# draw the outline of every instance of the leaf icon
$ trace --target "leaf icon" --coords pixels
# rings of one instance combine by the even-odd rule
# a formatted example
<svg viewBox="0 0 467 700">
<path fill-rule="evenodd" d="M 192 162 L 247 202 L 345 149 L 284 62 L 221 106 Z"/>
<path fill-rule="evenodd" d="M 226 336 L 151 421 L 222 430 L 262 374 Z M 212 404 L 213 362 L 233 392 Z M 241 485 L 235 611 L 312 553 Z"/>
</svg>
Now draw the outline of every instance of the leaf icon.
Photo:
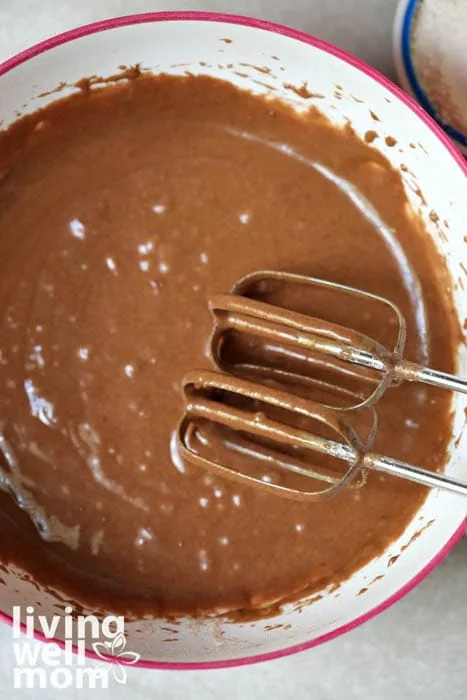
<svg viewBox="0 0 467 700">
<path fill-rule="evenodd" d="M 104 642 L 99 641 L 92 644 L 92 648 L 94 652 L 100 659 L 107 660 L 109 659 L 109 654 L 110 650 L 108 644 Z"/>
<path fill-rule="evenodd" d="M 127 681 L 127 676 L 126 669 L 121 665 L 117 663 L 112 665 L 112 671 L 114 679 L 116 682 L 122 685 L 125 685 Z"/>
<path fill-rule="evenodd" d="M 127 683 L 127 673 L 124 666 L 136 664 L 140 660 L 141 656 L 137 653 L 129 651 L 124 651 L 127 643 L 124 634 L 119 634 L 111 641 L 100 641 L 92 643 L 92 648 L 96 655 L 104 661 L 112 663 L 112 675 L 116 683 L 123 685 Z M 111 670 L 103 670 L 102 674 L 109 674 Z M 95 668 L 99 668 L 103 665 L 98 663 Z"/>
<path fill-rule="evenodd" d="M 118 657 L 119 662 L 125 665 L 131 665 L 135 664 L 140 660 L 141 656 L 140 654 L 133 652 L 129 651 L 127 652 L 122 652 Z"/>
<path fill-rule="evenodd" d="M 115 637 L 111 645 L 111 651 L 113 656 L 120 656 L 120 653 L 125 649 L 126 645 L 126 639 L 122 633 Z"/>
</svg>

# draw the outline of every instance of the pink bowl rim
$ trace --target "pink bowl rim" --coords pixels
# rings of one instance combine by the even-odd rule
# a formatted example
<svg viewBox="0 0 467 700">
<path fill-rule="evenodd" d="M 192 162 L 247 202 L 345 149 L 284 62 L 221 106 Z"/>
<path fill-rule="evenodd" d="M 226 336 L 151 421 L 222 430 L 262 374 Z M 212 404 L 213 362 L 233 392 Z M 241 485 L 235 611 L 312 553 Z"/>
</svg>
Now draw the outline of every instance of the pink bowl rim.
<svg viewBox="0 0 467 700">
<path fill-rule="evenodd" d="M 313 47 L 331 55 L 356 68 L 386 89 L 419 117 L 435 135 L 448 151 L 463 173 L 467 178 L 467 162 L 435 121 L 419 106 L 415 100 L 378 71 L 359 59 L 323 40 L 298 30 L 280 24 L 241 15 L 198 11 L 171 11 L 167 12 L 152 12 L 121 16 L 84 25 L 59 34 L 38 43 L 0 63 L 0 77 L 30 59 L 63 44 L 85 36 L 116 28 L 137 24 L 168 21 L 202 21 L 245 26 L 282 35 Z M 230 660 L 209 662 L 183 663 L 140 661 L 134 667 L 162 670 L 208 670 L 248 665 L 280 658 L 309 649 L 336 638 L 368 621 L 394 604 L 419 584 L 447 555 L 467 531 L 467 521 L 464 521 L 432 559 L 410 580 L 395 593 L 369 611 L 334 630 L 309 641 L 276 651 Z M 0 611 L 0 620 L 10 625 L 14 622 L 11 617 Z M 51 642 L 39 633 L 35 633 L 36 638 L 44 642 Z M 87 652 L 87 657 L 99 659 L 93 652 Z"/>
</svg>

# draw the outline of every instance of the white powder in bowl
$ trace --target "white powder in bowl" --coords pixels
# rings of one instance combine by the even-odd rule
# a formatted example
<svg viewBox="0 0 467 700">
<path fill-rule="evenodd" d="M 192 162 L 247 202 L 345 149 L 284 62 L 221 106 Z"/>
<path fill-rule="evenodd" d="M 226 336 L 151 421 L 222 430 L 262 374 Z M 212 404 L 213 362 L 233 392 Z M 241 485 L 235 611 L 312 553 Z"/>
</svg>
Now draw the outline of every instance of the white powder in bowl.
<svg viewBox="0 0 467 700">
<path fill-rule="evenodd" d="M 463 133 L 467 133 L 467 0 L 421 0 L 412 29 L 412 55 L 415 71 L 422 88 L 441 119 Z"/>
</svg>

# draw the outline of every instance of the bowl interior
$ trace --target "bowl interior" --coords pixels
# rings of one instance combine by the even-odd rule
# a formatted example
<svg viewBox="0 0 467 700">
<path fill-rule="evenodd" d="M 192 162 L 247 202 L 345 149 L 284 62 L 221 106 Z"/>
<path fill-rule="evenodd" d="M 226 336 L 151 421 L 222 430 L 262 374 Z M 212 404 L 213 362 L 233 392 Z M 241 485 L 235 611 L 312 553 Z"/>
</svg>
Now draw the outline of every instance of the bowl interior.
<svg viewBox="0 0 467 700">
<path fill-rule="evenodd" d="M 466 170 L 443 135 L 419 109 L 376 73 L 333 48 L 300 33 L 253 20 L 181 13 L 117 19 L 71 33 L 51 42 L 0 68 L 1 117 L 4 127 L 16 119 L 18 113 L 30 112 L 57 98 L 56 94 L 43 95 L 62 82 L 71 85 L 84 76 L 116 74 L 121 66 L 138 65 L 153 72 L 206 74 L 218 77 L 257 93 L 279 96 L 300 110 L 315 105 L 337 125 L 349 121 L 359 136 L 374 128 L 380 136 L 375 144 L 401 172 L 412 208 L 419 213 L 449 268 L 458 316 L 462 326 L 467 314 L 465 255 L 465 223 L 467 219 Z M 433 491 L 404 533 L 381 557 L 372 561 L 334 592 L 328 592 L 311 606 L 291 607 L 275 618 L 251 623 L 227 623 L 220 620 L 181 621 L 177 624 L 146 621 L 127 623 L 128 649 L 139 653 L 147 664 L 156 666 L 221 665 L 264 659 L 318 643 L 349 628 L 376 613 L 405 592 L 444 555 L 464 530 L 465 504 L 460 498 Z M 39 592 L 13 570 L 1 575 L 6 581 L 0 589 L 0 609 L 8 618 L 13 605 L 41 600 L 41 613 L 53 612 L 57 599 L 46 591 Z M 467 479 L 467 439 L 465 435 L 465 399 L 453 398 L 454 434 L 448 473 Z M 458 372 L 467 373 L 467 355 L 464 345 L 459 345 Z M 286 86 L 300 86 L 306 82 L 313 96 L 304 98 Z M 386 145 L 385 136 L 392 136 L 397 146 Z M 426 205 L 416 192 L 422 190 Z"/>
</svg>

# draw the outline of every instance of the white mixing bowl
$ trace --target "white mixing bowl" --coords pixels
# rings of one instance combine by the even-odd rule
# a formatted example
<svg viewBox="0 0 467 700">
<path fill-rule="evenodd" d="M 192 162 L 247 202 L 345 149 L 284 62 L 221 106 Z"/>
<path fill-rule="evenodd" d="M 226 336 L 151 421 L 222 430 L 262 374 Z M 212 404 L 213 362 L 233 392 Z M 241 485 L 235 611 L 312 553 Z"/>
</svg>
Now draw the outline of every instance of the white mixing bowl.
<svg viewBox="0 0 467 700">
<path fill-rule="evenodd" d="M 465 260 L 467 227 L 466 164 L 441 130 L 412 99 L 372 69 L 342 51 L 298 31 L 249 18 L 200 13 L 183 12 L 138 15 L 101 22 L 59 35 L 22 53 L 0 66 L 0 116 L 4 127 L 15 120 L 17 111 L 29 112 L 56 99 L 57 95 L 40 96 L 64 82 L 70 85 L 82 77 L 97 74 L 104 77 L 118 72 L 118 66 L 139 64 L 156 72 L 183 74 L 185 70 L 215 76 L 258 93 L 268 93 L 266 83 L 276 89 L 276 95 L 300 108 L 314 104 L 338 125 L 349 119 L 358 134 L 374 129 L 397 140 L 397 147 L 387 147 L 383 137 L 374 142 L 397 169 L 404 163 L 402 174 L 412 206 L 423 215 L 428 233 L 446 259 L 451 276 L 458 316 L 462 326 L 467 313 Z M 299 610 L 292 606 L 274 619 L 242 624 L 216 620 L 182 621 L 177 625 L 150 621 L 126 624 L 128 648 L 142 655 L 141 665 L 157 668 L 208 668 L 241 664 L 273 658 L 313 646 L 341 634 L 382 611 L 417 584 L 447 553 L 465 531 L 466 504 L 461 498 L 433 491 L 402 535 L 379 557 L 354 574 L 340 589 Z M 57 600 L 50 592 L 36 590 L 32 584 L 15 572 L 1 573 L 4 583 L 0 588 L 0 609 L 5 620 L 9 621 L 13 605 L 41 600 L 40 614 L 55 613 Z M 467 432 L 465 428 L 465 399 L 459 396 L 453 398 L 453 435 L 447 473 L 467 479 Z M 325 97 L 308 100 L 284 88 L 284 82 L 299 86 L 307 80 L 310 90 Z M 464 344 L 459 346 L 458 373 L 467 373 L 467 355 Z M 416 184 L 423 192 L 427 205 L 423 206 L 414 191 Z M 271 68 L 270 74 L 259 73 L 255 66 Z M 168 626 L 177 631 L 168 644 Z M 438 224 L 429 217 L 432 210 L 438 214 Z M 418 531 L 420 535 L 404 549 Z M 370 110 L 380 119 L 376 123 Z"/>
</svg>

